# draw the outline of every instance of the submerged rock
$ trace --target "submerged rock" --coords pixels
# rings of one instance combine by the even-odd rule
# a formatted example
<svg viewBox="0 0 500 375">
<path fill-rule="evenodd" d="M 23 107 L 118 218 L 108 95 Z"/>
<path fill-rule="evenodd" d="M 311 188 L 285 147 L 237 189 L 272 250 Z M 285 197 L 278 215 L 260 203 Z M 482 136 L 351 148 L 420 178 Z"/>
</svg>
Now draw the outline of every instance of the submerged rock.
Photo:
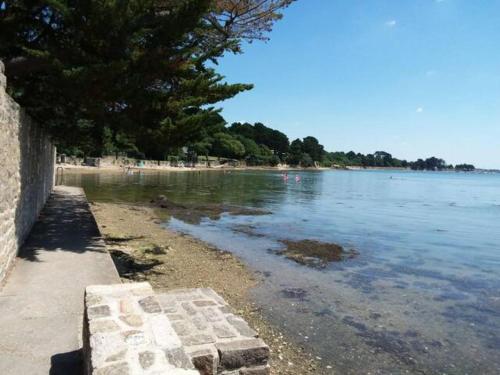
<svg viewBox="0 0 500 375">
<path fill-rule="evenodd" d="M 285 249 L 278 251 L 278 254 L 282 255 L 289 259 L 306 266 L 317 268 L 325 268 L 329 263 L 342 261 L 356 257 L 359 253 L 355 249 L 346 250 L 340 245 L 333 243 L 326 243 L 314 240 L 303 240 L 299 241 L 283 240 L 281 242 L 286 245 Z"/>
<path fill-rule="evenodd" d="M 307 295 L 307 291 L 301 288 L 287 288 L 280 291 L 283 297 L 291 299 L 297 299 L 303 301 L 304 301 Z"/>
<path fill-rule="evenodd" d="M 158 195 L 158 196 L 149 202 L 155 206 L 162 208 L 184 208 L 184 207 L 178 204 L 173 202 L 170 200 L 164 195 Z"/>
<path fill-rule="evenodd" d="M 163 195 L 160 195 L 149 202 L 156 207 L 166 209 L 168 213 L 175 218 L 190 224 L 199 224 L 203 218 L 208 218 L 214 220 L 220 219 L 221 215 L 225 213 L 232 215 L 250 216 L 271 214 L 272 212 L 259 209 L 238 206 L 214 203 L 212 204 L 189 204 L 183 205 L 173 202 Z"/>
<path fill-rule="evenodd" d="M 238 224 L 237 225 L 233 225 L 231 228 L 234 232 L 241 233 L 251 237 L 264 237 L 264 235 L 256 231 L 257 228 L 252 225 Z"/>
</svg>

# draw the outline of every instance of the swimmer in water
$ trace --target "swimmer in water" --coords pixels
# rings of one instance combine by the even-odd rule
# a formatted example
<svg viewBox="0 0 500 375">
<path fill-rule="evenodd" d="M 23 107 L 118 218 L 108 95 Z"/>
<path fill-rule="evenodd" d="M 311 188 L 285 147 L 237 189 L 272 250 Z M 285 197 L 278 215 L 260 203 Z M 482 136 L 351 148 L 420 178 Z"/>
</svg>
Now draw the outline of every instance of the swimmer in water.
<svg viewBox="0 0 500 375">
<path fill-rule="evenodd" d="M 300 182 L 301 180 L 301 178 L 298 174 L 297 176 L 296 174 L 295 179 L 296 182 Z"/>
</svg>

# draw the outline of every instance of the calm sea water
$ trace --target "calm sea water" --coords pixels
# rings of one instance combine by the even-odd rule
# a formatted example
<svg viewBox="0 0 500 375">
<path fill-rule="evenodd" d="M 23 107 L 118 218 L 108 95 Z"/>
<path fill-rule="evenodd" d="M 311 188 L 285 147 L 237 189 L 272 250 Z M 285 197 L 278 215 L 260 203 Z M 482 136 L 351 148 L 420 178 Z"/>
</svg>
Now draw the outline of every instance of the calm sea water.
<svg viewBox="0 0 500 375">
<path fill-rule="evenodd" d="M 250 171 L 226 173 L 211 171 L 207 172 L 151 172 L 129 176 L 121 174 L 103 174 L 65 175 L 66 183 L 84 187 L 90 200 L 146 202 L 160 193 L 179 203 L 224 203 L 265 209 L 273 213 L 265 216 L 234 216 L 226 214 L 216 220 L 205 218 L 197 226 L 172 218 L 165 226 L 187 233 L 236 254 L 261 274 L 264 281 L 252 294 L 269 319 L 318 356 L 326 370 L 340 374 L 500 374 L 500 174 L 423 173 L 384 171 L 357 171 L 299 172 L 302 181 L 296 183 L 292 172 L 289 182 L 283 181 L 279 172 Z M 283 239 L 310 239 L 336 243 L 359 252 L 359 257 L 320 270 L 297 264 L 277 254 Z"/>
</svg>

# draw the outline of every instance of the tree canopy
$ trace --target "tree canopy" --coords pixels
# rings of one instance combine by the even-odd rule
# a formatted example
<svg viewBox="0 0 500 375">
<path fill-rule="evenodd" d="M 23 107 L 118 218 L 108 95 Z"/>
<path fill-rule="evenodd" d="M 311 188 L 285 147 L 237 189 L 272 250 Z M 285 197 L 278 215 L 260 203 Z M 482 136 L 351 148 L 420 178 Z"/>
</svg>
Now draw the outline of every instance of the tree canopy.
<svg viewBox="0 0 500 375">
<path fill-rule="evenodd" d="M 244 159 L 248 165 L 277 165 L 284 159 L 288 150 L 288 139 L 286 135 L 276 130 L 267 127 L 261 123 L 257 123 L 253 125 L 249 124 L 234 123 L 228 127 L 224 126 L 225 122 L 221 121 L 217 126 L 207 127 L 204 128 L 202 139 L 198 142 L 190 144 L 190 148 L 199 154 L 207 156 L 209 155 L 214 156 L 233 159 Z"/>
<path fill-rule="evenodd" d="M 136 148 L 155 158 L 163 157 L 170 149 L 200 139 L 201 130 L 217 111 L 215 104 L 253 87 L 249 84 L 227 84 L 213 66 L 226 52 L 241 52 L 241 40 L 264 39 L 274 22 L 281 17 L 280 10 L 289 5 L 291 1 L 256 0 L 234 1 L 202 0 L 65 0 L 45 2 L 21 1 L 0 1 L 0 57 L 5 63 L 10 93 L 29 113 L 52 132 L 61 147 L 78 147 L 88 154 L 101 154 L 117 147 Z"/>
<path fill-rule="evenodd" d="M 269 40 L 268 34 L 272 29 L 275 22 L 283 17 L 282 10 L 296 0 L 215 0 L 212 5 L 211 12 L 204 17 L 215 30 L 214 39 L 216 43 L 232 42 L 235 52 L 241 51 L 240 41 L 244 40 L 250 42 L 257 40 Z"/>
<path fill-rule="evenodd" d="M 289 147 L 289 141 L 287 136 L 283 133 L 277 130 L 267 127 L 261 123 L 256 123 L 253 125 L 246 123 L 243 124 L 239 123 L 233 123 L 229 129 L 232 134 L 242 136 L 252 140 L 256 143 L 261 145 L 265 145 L 275 153 L 281 156 L 287 152 Z"/>
<path fill-rule="evenodd" d="M 468 172 L 473 171 L 475 170 L 475 166 L 471 164 L 458 164 L 455 166 L 455 170 L 460 171 Z"/>
</svg>

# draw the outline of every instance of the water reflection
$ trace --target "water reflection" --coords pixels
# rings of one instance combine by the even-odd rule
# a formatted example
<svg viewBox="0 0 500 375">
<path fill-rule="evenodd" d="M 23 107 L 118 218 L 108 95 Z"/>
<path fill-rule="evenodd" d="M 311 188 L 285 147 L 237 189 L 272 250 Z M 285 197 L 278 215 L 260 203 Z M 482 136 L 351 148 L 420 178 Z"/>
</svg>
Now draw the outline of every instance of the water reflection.
<svg viewBox="0 0 500 375">
<path fill-rule="evenodd" d="M 230 174 L 219 172 L 185 173 L 148 173 L 131 176 L 101 174 L 68 176 L 68 182 L 84 186 L 91 200 L 146 202 L 161 193 L 176 202 L 202 205 L 211 203 L 253 207 L 272 211 L 272 215 L 256 216 L 238 216 L 223 214 L 217 220 L 203 219 L 196 226 L 174 218 L 168 223 L 170 227 L 193 235 L 240 256 L 244 261 L 263 275 L 263 283 L 253 294 L 271 320 L 309 347 L 338 373 L 351 374 L 425 373 L 430 374 L 500 374 L 500 246 L 500 194 L 500 175 L 391 172 L 348 172 L 302 173 L 300 184 L 291 178 L 285 183 L 278 172 L 234 172 Z M 357 249 L 360 256 L 348 262 L 334 263 L 321 270 L 304 267 L 276 254 L 283 247 L 282 240 L 300 241 L 305 239 L 337 243 L 344 247 Z"/>
<path fill-rule="evenodd" d="M 293 201 L 311 200 L 318 191 L 317 186 L 323 176 L 319 173 L 298 183 L 291 180 L 284 182 L 280 173 L 240 172 L 224 173 L 223 171 L 173 172 L 168 173 L 162 172 L 148 171 L 129 175 L 122 173 L 86 173 L 82 174 L 67 172 L 65 176 L 65 184 L 83 186 L 91 199 L 106 201 L 146 202 L 160 194 L 167 195 L 172 200 L 178 203 L 213 203 L 230 204 L 257 207 L 263 207 L 269 204 L 279 205 L 289 198 Z"/>
</svg>

